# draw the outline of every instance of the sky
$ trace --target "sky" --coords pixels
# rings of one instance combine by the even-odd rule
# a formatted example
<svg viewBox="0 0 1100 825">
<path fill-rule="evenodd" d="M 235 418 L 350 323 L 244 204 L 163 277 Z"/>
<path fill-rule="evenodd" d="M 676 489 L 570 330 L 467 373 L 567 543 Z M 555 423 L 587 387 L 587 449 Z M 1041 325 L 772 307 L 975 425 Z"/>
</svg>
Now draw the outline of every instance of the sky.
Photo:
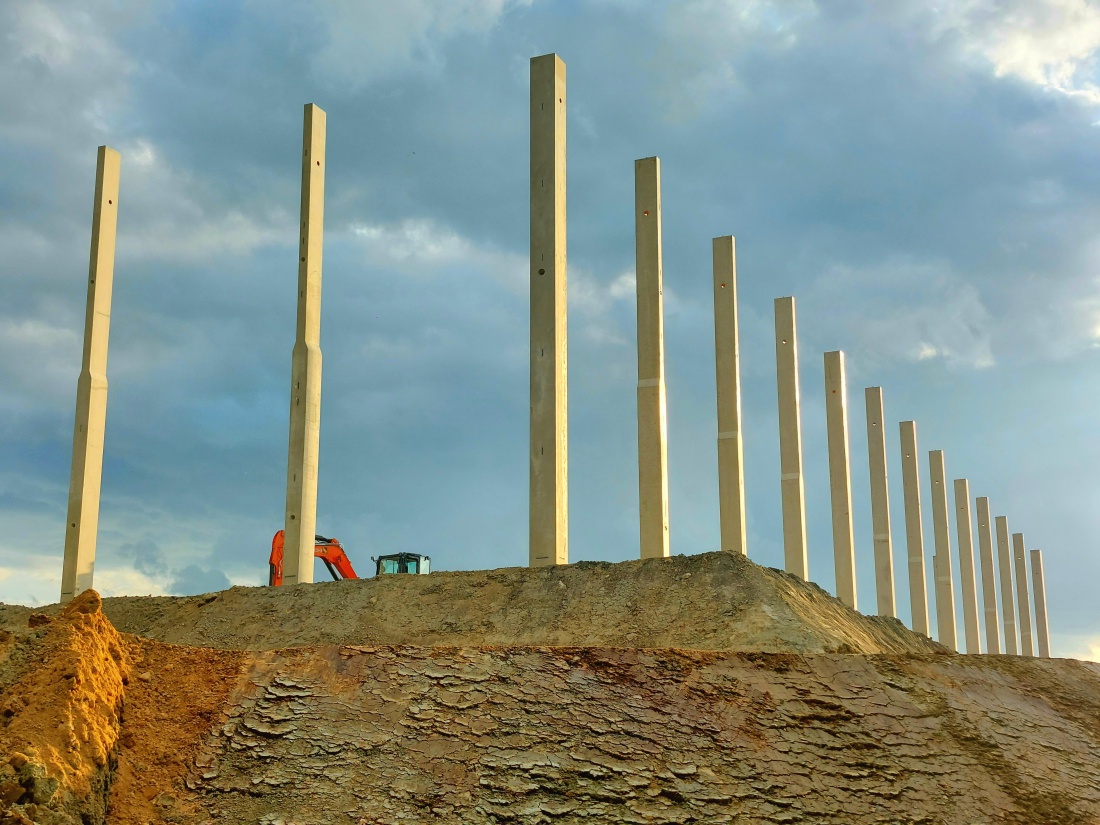
<svg viewBox="0 0 1100 825">
<path fill-rule="evenodd" d="M 930 581 L 932 537 L 927 450 L 943 449 L 949 479 L 962 478 L 1044 556 L 1053 654 L 1100 659 L 1100 506 L 1100 15 L 1087 0 L 820 0 L 677 0 L 402 0 L 10 1 L 0 4 L 0 490 L 0 602 L 40 605 L 58 600 L 77 376 L 80 368 L 96 147 L 107 143 L 122 154 L 102 500 L 94 584 L 105 595 L 188 594 L 266 582 L 271 535 L 283 525 L 291 352 L 294 340 L 302 105 L 313 102 L 328 112 L 318 532 L 339 538 L 364 575 L 373 554 L 423 552 L 443 571 L 527 564 L 529 58 L 554 51 L 567 63 L 570 561 L 638 557 L 633 160 L 661 157 L 671 551 L 685 555 L 719 549 L 711 237 L 737 236 L 749 558 L 783 567 L 772 299 L 793 294 L 797 302 L 810 579 L 834 591 L 822 352 L 841 349 L 847 357 L 859 607 L 875 612 L 863 387 L 884 387 L 898 614 L 909 621 L 897 421 L 917 421 Z"/>
</svg>

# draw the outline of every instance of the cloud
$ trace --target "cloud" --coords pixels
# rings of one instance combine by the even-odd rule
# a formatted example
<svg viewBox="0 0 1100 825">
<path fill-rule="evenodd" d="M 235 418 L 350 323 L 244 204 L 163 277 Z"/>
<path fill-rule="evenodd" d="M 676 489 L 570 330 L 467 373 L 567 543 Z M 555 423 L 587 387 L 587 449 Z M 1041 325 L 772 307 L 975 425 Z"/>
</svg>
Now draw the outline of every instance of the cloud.
<svg viewBox="0 0 1100 825">
<path fill-rule="evenodd" d="M 319 30 L 319 45 L 312 60 L 313 70 L 318 77 L 349 89 L 357 89 L 376 80 L 411 70 L 420 71 L 435 69 L 442 63 L 441 45 L 452 38 L 483 34 L 492 28 L 511 7 L 530 5 L 531 0 L 449 0 L 445 4 L 426 0 L 403 0 L 399 3 L 363 2 L 356 0 L 322 0 L 317 2 L 287 4 L 282 7 L 286 23 L 308 18 Z M 254 5 L 259 13 L 269 13 L 271 7 L 263 3 Z"/>
<path fill-rule="evenodd" d="M 1100 662 L 1100 636 L 1072 635 L 1058 634 L 1053 640 L 1059 649 L 1052 651 L 1052 655 L 1076 659 L 1084 661 Z"/>
<path fill-rule="evenodd" d="M 952 369 L 985 369 L 995 364 L 992 342 L 993 320 L 976 287 L 955 274 L 946 262 L 919 262 L 903 258 L 888 260 L 876 266 L 833 265 L 816 281 L 807 297 L 814 313 L 827 315 L 835 336 L 841 328 L 848 343 L 843 347 L 857 353 L 865 365 L 939 360 Z M 823 321 L 810 317 L 810 329 L 821 329 Z"/>
<path fill-rule="evenodd" d="M 166 588 L 166 592 L 171 595 L 192 595 L 225 590 L 231 586 L 230 581 L 222 571 L 205 567 L 196 564 L 192 564 L 174 572 L 170 582 Z"/>
<path fill-rule="evenodd" d="M 1100 87 L 1096 86 L 1097 53 L 1100 48 L 1100 8 L 1087 0 L 954 0 L 939 7 L 936 28 L 941 32 L 953 32 L 962 36 L 964 48 L 987 59 L 998 76 L 1013 76 L 1045 89 L 1078 98 L 1093 105 L 1100 104 Z"/>
<path fill-rule="evenodd" d="M 113 36 L 119 29 L 144 17 L 145 2 L 122 2 L 94 11 L 57 0 L 14 0 L 0 6 L 0 31 L 6 32 L 0 66 L 5 82 L 0 85 L 0 109 L 5 113 L 0 125 L 0 136 L 30 145 L 72 149 L 89 135 L 107 135 L 125 107 L 129 80 L 137 66 Z"/>
</svg>

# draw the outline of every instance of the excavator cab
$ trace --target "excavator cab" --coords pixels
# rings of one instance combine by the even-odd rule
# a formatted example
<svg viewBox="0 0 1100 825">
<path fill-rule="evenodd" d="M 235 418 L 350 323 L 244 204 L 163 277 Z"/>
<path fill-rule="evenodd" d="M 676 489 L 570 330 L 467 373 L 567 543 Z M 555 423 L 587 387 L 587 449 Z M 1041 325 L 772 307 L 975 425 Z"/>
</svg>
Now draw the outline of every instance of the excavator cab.
<svg viewBox="0 0 1100 825">
<path fill-rule="evenodd" d="M 416 574 L 430 574 L 430 564 L 431 560 L 429 556 L 407 552 L 371 557 L 376 565 L 375 576 L 401 573 Z"/>
</svg>

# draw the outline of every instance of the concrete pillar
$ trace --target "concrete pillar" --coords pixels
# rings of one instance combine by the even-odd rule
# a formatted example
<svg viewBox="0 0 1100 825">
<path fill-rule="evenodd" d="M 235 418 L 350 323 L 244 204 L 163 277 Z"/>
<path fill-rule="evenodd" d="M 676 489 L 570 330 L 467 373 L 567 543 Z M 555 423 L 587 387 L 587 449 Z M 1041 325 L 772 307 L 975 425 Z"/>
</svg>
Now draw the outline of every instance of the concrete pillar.
<svg viewBox="0 0 1100 825">
<path fill-rule="evenodd" d="M 531 338 L 530 397 L 529 565 L 533 567 L 568 563 L 568 494 L 567 349 L 566 164 L 566 66 L 556 54 L 547 54 L 530 60 L 530 195 L 530 334 Z"/>
<path fill-rule="evenodd" d="M 1009 543 L 1009 533 L 1006 516 L 998 516 L 995 520 L 998 555 L 998 565 L 1000 576 L 1000 587 L 1002 616 L 1005 644 L 1005 653 L 1018 656 L 1017 629 L 1015 614 L 1015 596 L 1012 571 L 1013 563 Z"/>
<path fill-rule="evenodd" d="M 886 448 L 884 421 L 883 395 L 880 387 L 865 388 L 865 395 L 873 537 L 877 606 L 878 615 L 896 617 L 896 610 L 887 471 Z"/>
<path fill-rule="evenodd" d="M 979 544 L 986 641 L 986 652 L 992 654 L 1000 654 L 999 633 L 1000 621 L 996 593 L 996 581 L 992 537 L 992 525 L 988 497 L 979 497 L 976 501 L 977 507 Z"/>
<path fill-rule="evenodd" d="M 1048 623 L 1043 567 L 1041 550 L 1035 549 L 1030 551 L 1034 594 L 1036 627 L 1038 648 L 1038 655 L 1045 658 L 1050 658 Z"/>
<path fill-rule="evenodd" d="M 776 343 L 783 526 L 785 571 L 808 581 L 808 565 L 802 461 L 795 300 L 792 296 L 774 300 Z"/>
<path fill-rule="evenodd" d="M 735 243 L 733 235 L 712 239 L 715 321 L 716 373 L 718 418 L 718 454 L 721 550 L 747 555 L 745 497 L 743 467 L 743 444 L 741 428 L 741 408 Z"/>
<path fill-rule="evenodd" d="M 970 506 L 969 484 L 967 479 L 955 479 L 954 490 L 956 521 L 959 555 L 964 625 L 964 635 L 967 653 L 981 653 L 980 632 L 973 547 L 972 516 Z"/>
<path fill-rule="evenodd" d="M 919 469 L 916 425 L 914 421 L 901 421 L 900 425 L 903 489 L 905 515 L 909 586 L 912 617 L 912 630 L 931 637 L 928 607 L 919 478 Z"/>
<path fill-rule="evenodd" d="M 950 541 L 945 467 L 943 451 L 929 451 L 930 480 L 935 550 L 933 558 L 938 638 L 939 643 L 953 650 L 958 650 L 955 617 L 953 580 L 950 553 Z"/>
<path fill-rule="evenodd" d="M 76 595 L 92 587 L 99 514 L 104 436 L 108 385 L 106 376 L 116 235 L 120 166 L 120 154 L 106 145 L 98 148 L 82 363 L 78 380 L 70 483 L 67 513 L 60 601 L 65 604 Z"/>
<path fill-rule="evenodd" d="M 319 343 L 320 334 L 326 125 L 326 113 L 314 104 L 307 104 L 304 109 L 301 206 L 296 339 L 292 356 L 292 371 L 283 576 L 284 585 L 313 582 L 316 515 L 322 356 Z"/>
<path fill-rule="evenodd" d="M 824 353 L 827 426 L 835 574 L 837 597 L 850 608 L 857 609 L 857 599 L 852 514 L 845 362 L 842 350 Z"/>
<path fill-rule="evenodd" d="M 652 157 L 635 161 L 636 286 L 637 298 L 638 381 L 637 387 L 640 547 L 641 558 L 665 557 L 669 556 L 666 399 L 664 369 L 660 171 L 660 158 Z"/>
<path fill-rule="evenodd" d="M 1034 656 L 1032 640 L 1031 612 L 1030 608 L 1026 564 L 1026 553 L 1023 533 L 1014 533 L 1012 537 L 1017 599 L 1017 614 L 1019 619 L 1020 635 L 1020 654 L 1024 656 Z"/>
</svg>

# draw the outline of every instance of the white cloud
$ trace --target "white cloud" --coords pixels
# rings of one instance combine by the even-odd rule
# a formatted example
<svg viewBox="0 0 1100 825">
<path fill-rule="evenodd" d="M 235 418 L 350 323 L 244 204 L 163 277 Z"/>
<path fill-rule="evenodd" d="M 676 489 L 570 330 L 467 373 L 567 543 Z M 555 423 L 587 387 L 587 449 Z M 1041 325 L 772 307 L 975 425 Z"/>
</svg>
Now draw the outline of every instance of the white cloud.
<svg viewBox="0 0 1100 825">
<path fill-rule="evenodd" d="M 0 318 L 0 352 L 4 352 L 4 362 L 0 370 L 5 388 L 0 409 L 9 408 L 22 399 L 32 398 L 41 403 L 62 404 L 75 397 L 76 378 L 79 372 L 82 338 L 76 329 L 56 324 L 41 318 Z"/>
<path fill-rule="evenodd" d="M 961 33 L 967 48 L 989 61 L 998 76 L 1013 76 L 1050 90 L 1077 97 L 1094 104 L 1100 104 L 1100 89 L 1095 82 L 1098 51 L 1100 47 L 1100 7 L 1090 0 L 1002 0 L 996 3 L 985 0 L 949 0 L 938 7 L 940 30 Z"/>
<path fill-rule="evenodd" d="M 514 294 L 528 292 L 528 257 L 476 243 L 460 235 L 449 227 L 424 219 L 408 219 L 394 224 L 378 224 L 360 223 L 350 225 L 347 230 L 370 263 L 394 269 L 409 277 L 439 277 L 458 265 L 482 272 Z"/>
<path fill-rule="evenodd" d="M 1057 634 L 1052 638 L 1052 655 L 1076 659 L 1084 661 L 1100 662 L 1100 636 L 1063 635 Z"/>
<path fill-rule="evenodd" d="M 954 273 L 948 264 L 941 262 L 926 263 L 898 257 L 873 267 L 835 265 L 816 281 L 808 297 L 816 313 L 826 313 L 833 327 L 843 324 L 853 343 L 842 348 L 859 352 L 862 362 L 942 360 L 950 368 L 988 368 L 995 362 L 992 346 L 993 320 L 977 289 Z M 815 320 L 811 324 L 820 327 L 821 323 Z"/>
<path fill-rule="evenodd" d="M 136 139 L 117 147 L 122 157 L 122 180 L 120 186 L 120 216 L 117 256 L 120 261 L 150 261 L 197 264 L 208 263 L 222 256 L 243 256 L 265 246 L 295 246 L 297 220 L 284 209 L 272 207 L 262 210 L 248 206 L 227 206 L 211 183 L 173 165 L 153 143 L 146 139 Z"/>
</svg>

